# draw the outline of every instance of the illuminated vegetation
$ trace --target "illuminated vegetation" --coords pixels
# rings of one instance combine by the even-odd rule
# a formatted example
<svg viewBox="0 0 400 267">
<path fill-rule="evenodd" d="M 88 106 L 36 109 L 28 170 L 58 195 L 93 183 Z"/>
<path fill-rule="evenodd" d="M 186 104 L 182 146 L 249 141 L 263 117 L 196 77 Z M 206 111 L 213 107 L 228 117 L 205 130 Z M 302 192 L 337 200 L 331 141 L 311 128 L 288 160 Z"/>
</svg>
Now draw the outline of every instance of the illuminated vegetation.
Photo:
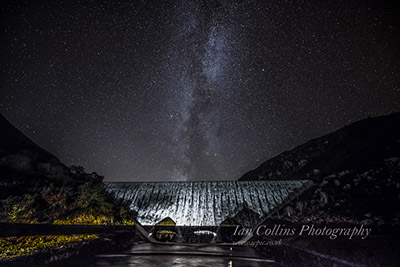
<svg viewBox="0 0 400 267">
<path fill-rule="evenodd" d="M 62 220 L 58 219 L 53 222 L 54 224 L 63 225 L 71 225 L 75 224 L 84 225 L 102 225 L 106 224 L 121 225 L 134 225 L 134 221 L 128 219 L 124 219 L 116 222 L 114 222 L 113 216 L 109 217 L 103 216 L 95 216 L 91 214 L 83 214 L 70 218 L 69 218 Z"/>
<path fill-rule="evenodd" d="M 102 225 L 106 224 L 133 225 L 132 216 L 128 206 L 121 203 L 116 203 L 113 197 L 104 189 L 102 181 L 103 178 L 95 173 L 89 174 L 85 173 L 83 167 L 72 166 L 70 172 L 64 173 L 44 174 L 37 175 L 24 180 L 29 182 L 20 190 L 22 193 L 9 196 L 6 200 L 1 202 L 3 211 L 0 220 L 13 223 L 45 223 L 68 224 Z"/>
<path fill-rule="evenodd" d="M 36 236 L 14 237 L 0 238 L 0 260 L 12 259 L 17 257 L 33 255 L 41 251 L 47 250 L 58 249 L 71 248 L 75 246 L 83 241 L 96 239 L 99 237 L 96 235 L 59 235 L 57 236 Z"/>
<path fill-rule="evenodd" d="M 95 173 L 89 174 L 85 173 L 83 167 L 74 167 L 51 170 L 43 172 L 20 174 L 16 177 L 15 187 L 9 187 L 5 199 L 0 199 L 0 221 L 14 223 L 76 224 L 89 225 L 133 225 L 132 214 L 128 206 L 123 203 L 116 202 L 113 196 L 104 189 L 102 181 L 103 178 Z M 71 249 L 80 249 L 82 245 L 93 239 L 97 239 L 98 235 L 89 235 L 69 235 L 35 236 L 14 237 L 0 238 L 0 263 L 14 260 L 21 257 L 44 253 L 51 253 Z"/>
<path fill-rule="evenodd" d="M 12 197 L 7 199 L 6 205 L 9 205 L 10 209 L 7 213 L 8 221 L 13 223 L 17 222 L 22 221 L 26 223 L 35 223 L 36 221 L 37 220 L 33 219 L 33 214 L 35 210 L 31 207 L 34 201 L 34 197 L 30 194 L 26 194 L 21 197 Z"/>
</svg>

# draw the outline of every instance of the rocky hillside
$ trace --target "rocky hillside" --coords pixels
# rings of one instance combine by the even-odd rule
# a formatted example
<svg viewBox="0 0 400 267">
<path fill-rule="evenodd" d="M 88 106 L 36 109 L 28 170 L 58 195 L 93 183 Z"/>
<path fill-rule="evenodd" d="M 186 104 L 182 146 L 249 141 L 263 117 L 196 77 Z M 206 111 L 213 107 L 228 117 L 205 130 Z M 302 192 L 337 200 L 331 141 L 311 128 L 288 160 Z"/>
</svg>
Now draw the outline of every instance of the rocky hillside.
<svg viewBox="0 0 400 267">
<path fill-rule="evenodd" d="M 400 197 L 400 113 L 395 113 L 390 115 L 362 120 L 347 126 L 337 131 L 310 141 L 289 151 L 283 153 L 265 162 L 256 169 L 245 174 L 240 180 L 312 179 L 315 183 L 315 187 L 300 198 L 284 209 L 284 214 L 292 220 L 343 221 L 366 221 L 380 223 L 399 223 L 400 211 L 399 203 Z"/>
<path fill-rule="evenodd" d="M 9 182 L 15 183 L 27 174 L 40 173 L 69 173 L 69 169 L 64 165 L 53 155 L 37 145 L 9 122 L 1 113 L 0 115 L 0 182 L 3 184 Z"/>
<path fill-rule="evenodd" d="M 63 164 L 53 155 L 37 145 L 9 122 L 0 113 L 0 221 L 29 223 L 38 222 L 79 223 L 111 223 L 117 221 L 126 221 L 129 212 L 127 208 L 115 204 L 112 196 L 105 191 L 102 181 L 103 177 L 93 173 L 89 174 L 84 172 L 84 168 L 80 166 L 67 167 Z"/>
</svg>

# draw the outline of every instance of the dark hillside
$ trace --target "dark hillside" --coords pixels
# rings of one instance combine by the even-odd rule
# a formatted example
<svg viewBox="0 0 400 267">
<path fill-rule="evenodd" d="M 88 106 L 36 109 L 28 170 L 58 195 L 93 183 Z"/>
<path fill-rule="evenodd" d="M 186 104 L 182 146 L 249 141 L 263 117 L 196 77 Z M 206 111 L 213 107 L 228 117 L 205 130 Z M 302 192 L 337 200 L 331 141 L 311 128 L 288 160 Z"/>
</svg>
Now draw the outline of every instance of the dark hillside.
<svg viewBox="0 0 400 267">
<path fill-rule="evenodd" d="M 391 115 L 361 120 L 330 134 L 317 138 L 297 147 L 290 151 L 285 152 L 263 163 L 256 169 L 245 174 L 240 180 L 310 179 L 315 182 L 315 186 L 301 197 L 283 209 L 283 214 L 292 221 L 336 221 L 381 223 L 398 224 L 400 215 L 400 112 Z"/>
</svg>

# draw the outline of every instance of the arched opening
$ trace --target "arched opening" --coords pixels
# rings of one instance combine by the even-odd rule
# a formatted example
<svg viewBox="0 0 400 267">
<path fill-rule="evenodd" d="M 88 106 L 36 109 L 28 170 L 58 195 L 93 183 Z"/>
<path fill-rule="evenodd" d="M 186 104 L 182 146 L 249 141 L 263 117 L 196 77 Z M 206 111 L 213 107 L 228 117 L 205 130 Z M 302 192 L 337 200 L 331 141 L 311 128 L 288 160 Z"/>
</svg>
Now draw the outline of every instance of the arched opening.
<svg viewBox="0 0 400 267">
<path fill-rule="evenodd" d="M 156 224 L 154 230 L 154 235 L 156 239 L 156 240 L 166 242 L 171 242 L 175 240 L 177 235 L 176 230 L 176 222 L 169 217 L 167 217 L 157 223 Z"/>
</svg>

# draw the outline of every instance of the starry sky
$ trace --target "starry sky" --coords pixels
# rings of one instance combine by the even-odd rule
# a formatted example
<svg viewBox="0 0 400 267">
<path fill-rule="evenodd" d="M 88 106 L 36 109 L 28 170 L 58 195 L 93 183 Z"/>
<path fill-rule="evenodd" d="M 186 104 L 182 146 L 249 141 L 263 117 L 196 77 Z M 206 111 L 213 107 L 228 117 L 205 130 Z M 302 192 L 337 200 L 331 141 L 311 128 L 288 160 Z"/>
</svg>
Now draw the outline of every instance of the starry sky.
<svg viewBox="0 0 400 267">
<path fill-rule="evenodd" d="M 271 157 L 313 138 L 323 135 L 368 116 L 377 116 L 400 110 L 400 58 L 399 11 L 394 5 L 396 1 L 290 1 L 282 0 L 260 1 L 237 0 L 227 1 L 195 0 L 175 1 L 128 1 L 118 0 L 96 1 L 26 1 L 14 0 L 1 2 L 0 31 L 0 112 L 24 133 L 38 144 L 54 154 L 67 165 L 81 165 L 104 176 L 106 181 L 175 181 L 198 180 L 234 180 Z"/>
</svg>

